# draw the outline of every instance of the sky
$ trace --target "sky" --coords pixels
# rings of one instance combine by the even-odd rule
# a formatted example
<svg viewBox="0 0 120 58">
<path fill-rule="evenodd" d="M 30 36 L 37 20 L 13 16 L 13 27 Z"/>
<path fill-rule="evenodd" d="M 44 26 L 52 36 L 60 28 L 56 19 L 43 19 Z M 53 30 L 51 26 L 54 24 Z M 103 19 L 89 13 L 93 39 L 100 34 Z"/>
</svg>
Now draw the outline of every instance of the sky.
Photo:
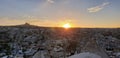
<svg viewBox="0 0 120 58">
<path fill-rule="evenodd" d="M 0 0 L 0 25 L 17 25 L 26 23 L 26 22 L 31 24 L 34 25 L 43 26 L 56 27 L 60 27 L 66 23 L 70 23 L 72 26 L 73 27 L 89 27 L 93 28 L 97 27 L 114 28 L 120 27 L 120 9 L 120 0 Z"/>
</svg>

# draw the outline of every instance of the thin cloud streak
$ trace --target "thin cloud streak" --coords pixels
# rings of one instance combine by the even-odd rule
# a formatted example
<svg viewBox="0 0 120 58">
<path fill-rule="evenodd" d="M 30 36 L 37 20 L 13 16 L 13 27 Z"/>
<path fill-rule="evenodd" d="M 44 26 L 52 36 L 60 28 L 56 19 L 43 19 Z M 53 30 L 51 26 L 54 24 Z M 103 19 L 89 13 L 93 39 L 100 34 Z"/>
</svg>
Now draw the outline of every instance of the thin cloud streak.
<svg viewBox="0 0 120 58">
<path fill-rule="evenodd" d="M 48 3 L 54 3 L 54 0 L 47 0 Z"/>
<path fill-rule="evenodd" d="M 88 11 L 88 12 L 92 13 L 100 11 L 106 7 L 106 6 L 110 4 L 109 2 L 107 2 L 103 3 L 102 5 L 100 5 L 93 7 L 87 9 Z"/>
</svg>

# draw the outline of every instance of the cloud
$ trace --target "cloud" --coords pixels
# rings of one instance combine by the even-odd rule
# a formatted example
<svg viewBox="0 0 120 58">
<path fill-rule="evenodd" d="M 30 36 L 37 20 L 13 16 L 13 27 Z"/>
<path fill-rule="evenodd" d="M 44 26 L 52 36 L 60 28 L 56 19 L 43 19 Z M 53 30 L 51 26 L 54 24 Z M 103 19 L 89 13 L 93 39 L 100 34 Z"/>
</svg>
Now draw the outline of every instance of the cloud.
<svg viewBox="0 0 120 58">
<path fill-rule="evenodd" d="M 109 5 L 111 3 L 108 2 L 104 2 L 106 3 L 103 3 L 100 5 L 93 7 L 87 9 L 89 13 L 90 12 L 91 13 L 100 11 L 105 8 L 105 6 Z"/>
<path fill-rule="evenodd" d="M 44 2 L 42 6 L 44 8 L 46 8 L 52 4 L 56 3 L 55 2 L 54 0 L 45 0 L 45 4 Z"/>
<path fill-rule="evenodd" d="M 48 3 L 54 3 L 54 0 L 47 0 Z"/>
</svg>

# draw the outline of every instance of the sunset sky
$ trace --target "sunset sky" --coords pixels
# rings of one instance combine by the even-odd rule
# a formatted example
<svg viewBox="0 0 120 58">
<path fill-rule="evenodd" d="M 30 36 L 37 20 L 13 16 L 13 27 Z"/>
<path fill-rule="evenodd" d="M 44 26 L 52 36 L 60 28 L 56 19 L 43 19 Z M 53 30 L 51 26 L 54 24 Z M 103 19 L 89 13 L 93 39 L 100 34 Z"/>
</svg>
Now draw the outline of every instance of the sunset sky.
<svg viewBox="0 0 120 58">
<path fill-rule="evenodd" d="M 0 25 L 12 25 L 25 24 L 23 23 L 27 22 L 34 25 L 43 26 L 56 27 L 60 27 L 64 24 L 66 23 L 70 23 L 72 26 L 73 27 L 105 27 L 105 28 L 120 27 L 120 0 L 0 0 Z"/>
</svg>

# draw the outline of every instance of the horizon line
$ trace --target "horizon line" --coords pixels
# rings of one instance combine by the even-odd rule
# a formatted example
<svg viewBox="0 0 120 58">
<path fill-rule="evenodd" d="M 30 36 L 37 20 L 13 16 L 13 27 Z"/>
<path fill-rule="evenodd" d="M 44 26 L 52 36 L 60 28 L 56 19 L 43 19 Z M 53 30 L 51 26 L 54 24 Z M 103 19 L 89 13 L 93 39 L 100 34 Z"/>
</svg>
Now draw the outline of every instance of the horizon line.
<svg viewBox="0 0 120 58">
<path fill-rule="evenodd" d="M 42 26 L 37 25 L 33 25 L 28 23 L 30 27 L 31 26 L 42 27 L 50 28 L 65 28 L 61 26 L 61 27 L 60 26 L 56 27 L 58 26 L 44 26 L 40 25 Z M 120 27 L 69 27 L 72 28 L 120 28 Z M 19 26 L 24 26 L 26 23 L 22 24 L 18 24 L 14 25 L 0 25 L 0 27 L 6 27 Z"/>
</svg>

